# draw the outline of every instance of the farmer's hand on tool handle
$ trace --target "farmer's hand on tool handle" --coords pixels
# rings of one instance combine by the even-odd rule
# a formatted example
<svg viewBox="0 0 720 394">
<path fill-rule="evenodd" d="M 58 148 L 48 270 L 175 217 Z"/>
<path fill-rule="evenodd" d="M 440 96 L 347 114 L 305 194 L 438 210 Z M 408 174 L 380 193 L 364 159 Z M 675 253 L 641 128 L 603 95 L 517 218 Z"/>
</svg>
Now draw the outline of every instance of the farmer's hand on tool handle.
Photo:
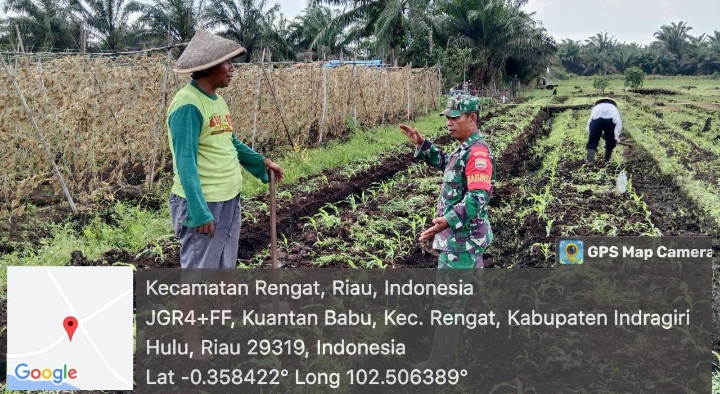
<svg viewBox="0 0 720 394">
<path fill-rule="evenodd" d="M 410 127 L 404 124 L 400 124 L 399 126 L 404 134 L 407 136 L 410 141 L 416 145 L 419 145 L 423 143 L 424 139 L 419 133 L 416 129 Z"/>
<path fill-rule="evenodd" d="M 420 241 L 430 239 L 445 229 L 449 228 L 449 224 L 447 220 L 443 217 L 438 217 L 433 219 L 434 225 L 423 232 L 419 238 Z"/>
<path fill-rule="evenodd" d="M 276 177 L 276 181 L 279 182 L 282 180 L 284 174 L 282 168 L 276 163 L 265 157 L 264 162 L 268 170 L 270 170 L 274 171 Z"/>
<path fill-rule="evenodd" d="M 210 222 L 200 226 L 196 227 L 196 231 L 199 233 L 208 235 L 212 238 L 214 237 L 215 229 L 214 223 L 215 222 L 211 221 Z"/>
</svg>

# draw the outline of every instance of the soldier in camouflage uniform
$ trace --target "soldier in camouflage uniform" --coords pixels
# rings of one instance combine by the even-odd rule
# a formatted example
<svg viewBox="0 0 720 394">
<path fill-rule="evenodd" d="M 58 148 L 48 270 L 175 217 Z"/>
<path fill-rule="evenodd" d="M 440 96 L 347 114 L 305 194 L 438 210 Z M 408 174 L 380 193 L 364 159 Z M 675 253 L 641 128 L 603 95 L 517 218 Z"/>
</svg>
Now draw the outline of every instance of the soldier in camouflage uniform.
<svg viewBox="0 0 720 394">
<path fill-rule="evenodd" d="M 400 125 L 401 130 L 416 146 L 415 157 L 424 160 L 427 164 L 444 170 L 443 181 L 437 209 L 437 216 L 433 221 L 434 225 L 422 233 L 419 239 L 424 240 L 434 237 L 433 248 L 440 251 L 436 283 L 458 283 L 459 279 L 476 285 L 476 293 L 470 301 L 464 297 L 435 297 L 435 306 L 444 312 L 461 312 L 466 306 L 476 312 L 484 307 L 484 297 L 479 269 L 483 268 L 483 253 L 493 239 L 487 208 L 495 176 L 494 158 L 477 127 L 479 101 L 476 96 L 460 95 L 448 99 L 447 108 L 439 115 L 447 117 L 447 127 L 450 135 L 461 144 L 449 155 L 420 135 L 418 131 L 404 124 Z M 459 335 L 460 326 L 443 326 L 436 328 L 433 350 L 428 360 L 412 366 L 419 369 L 439 368 L 451 360 Z"/>
<path fill-rule="evenodd" d="M 492 241 L 493 237 L 487 211 L 487 204 L 489 200 L 495 175 L 493 154 L 477 129 L 479 101 L 477 97 L 462 95 L 448 99 L 447 109 L 440 114 L 447 117 L 447 125 L 450 135 L 460 143 L 459 147 L 449 155 L 419 134 L 417 130 L 401 123 L 400 127 L 409 140 L 416 144 L 415 157 L 424 160 L 427 164 L 444 170 L 443 183 L 437 209 L 437 216 L 433 221 L 434 225 L 421 234 L 420 241 L 434 236 L 433 248 L 442 251 L 438 268 L 483 268 L 482 254 Z"/>
</svg>

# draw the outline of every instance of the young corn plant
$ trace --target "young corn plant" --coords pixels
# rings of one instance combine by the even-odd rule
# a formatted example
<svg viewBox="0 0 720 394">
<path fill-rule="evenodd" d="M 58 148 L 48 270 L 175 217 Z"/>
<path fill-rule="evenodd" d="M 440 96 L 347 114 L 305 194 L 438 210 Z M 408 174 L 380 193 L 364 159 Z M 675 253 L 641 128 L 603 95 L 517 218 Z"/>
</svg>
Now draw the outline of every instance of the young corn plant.
<svg viewBox="0 0 720 394">
<path fill-rule="evenodd" d="M 351 210 L 353 213 L 357 211 L 358 205 L 357 200 L 356 202 L 356 197 L 353 193 L 348 199 L 349 205 L 350 203 Z"/>
<path fill-rule="evenodd" d="M 542 253 L 544 260 L 544 261 L 548 261 L 551 254 L 550 250 L 551 244 L 549 243 L 534 243 L 531 247 L 531 253 L 533 252 L 535 247 L 538 247 Z"/>
<path fill-rule="evenodd" d="M 340 225 L 342 221 L 340 217 L 336 215 L 339 213 L 337 206 L 331 205 L 329 206 L 335 210 L 335 215 L 330 214 L 325 208 L 321 208 L 315 216 L 322 225 L 324 227 L 328 229 L 332 229 Z"/>
</svg>

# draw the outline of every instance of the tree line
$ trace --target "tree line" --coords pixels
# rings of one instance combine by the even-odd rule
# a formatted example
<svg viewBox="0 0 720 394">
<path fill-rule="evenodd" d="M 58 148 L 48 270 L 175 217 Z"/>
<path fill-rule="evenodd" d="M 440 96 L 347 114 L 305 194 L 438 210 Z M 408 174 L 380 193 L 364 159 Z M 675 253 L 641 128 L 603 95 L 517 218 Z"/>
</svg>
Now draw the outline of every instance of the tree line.
<svg viewBox="0 0 720 394">
<path fill-rule="evenodd" d="M 528 0 L 311 0 L 303 11 L 291 21 L 283 15 L 279 5 L 261 0 L 0 0 L 1 8 L 6 16 L 0 19 L 0 49 L 31 52 L 62 51 L 112 52 L 161 47 L 189 41 L 197 29 L 207 29 L 239 42 L 248 50 L 238 62 L 258 61 L 264 47 L 269 50 L 268 61 L 309 61 L 340 57 L 381 58 L 389 64 L 403 66 L 411 63 L 415 67 L 440 65 L 444 80 L 454 84 L 465 79 L 480 84 L 505 83 L 516 74 L 521 81 L 530 81 L 541 75 L 548 64 L 561 64 L 567 71 L 580 75 L 605 74 L 624 71 L 627 67 L 638 66 L 649 74 L 712 74 L 720 68 L 720 33 L 716 31 L 714 36 L 693 36 L 688 33 L 692 28 L 683 22 L 662 27 L 655 34 L 657 41 L 647 47 L 634 44 L 619 44 L 606 33 L 599 33 L 585 41 L 563 40 L 558 44 L 535 17 L 522 9 Z"/>
<path fill-rule="evenodd" d="M 565 70 L 578 75 L 601 75 L 624 72 L 630 67 L 638 67 L 648 74 L 669 75 L 703 75 L 720 74 L 720 31 L 714 31 L 713 35 L 700 34 L 695 36 L 691 34 L 692 27 L 685 21 L 664 25 L 654 32 L 655 41 L 646 47 L 633 43 L 619 43 L 605 31 L 588 38 L 585 42 L 564 39 L 557 46 L 557 56 Z"/>
</svg>

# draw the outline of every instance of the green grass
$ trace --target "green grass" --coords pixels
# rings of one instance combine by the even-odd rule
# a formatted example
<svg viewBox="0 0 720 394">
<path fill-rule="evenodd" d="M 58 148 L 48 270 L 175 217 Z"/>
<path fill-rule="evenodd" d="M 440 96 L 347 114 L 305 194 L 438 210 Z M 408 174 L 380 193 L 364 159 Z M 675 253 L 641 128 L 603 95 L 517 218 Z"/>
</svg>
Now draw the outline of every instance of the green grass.
<svg viewBox="0 0 720 394">
<path fill-rule="evenodd" d="M 111 219 L 116 223 L 111 225 L 97 215 L 78 232 L 74 229 L 71 223 L 53 225 L 53 236 L 42 240 L 36 245 L 29 246 L 4 255 L 0 256 L 0 297 L 5 297 L 7 278 L 7 266 L 19 265 L 27 266 L 63 265 L 69 262 L 72 251 L 80 250 L 86 258 L 95 260 L 100 258 L 102 254 L 114 248 L 135 251 L 139 254 L 146 253 L 162 254 L 161 242 L 170 238 L 169 214 L 167 205 L 157 212 L 119 202 L 112 207 Z"/>
<path fill-rule="evenodd" d="M 717 95 L 720 91 L 715 89 L 720 83 L 718 80 L 708 76 L 704 77 L 692 76 L 677 76 L 673 77 L 648 75 L 644 81 L 643 88 L 660 88 L 672 90 L 682 94 L 705 96 L 710 95 Z M 575 77 L 565 80 L 554 78 L 551 74 L 550 81 L 557 86 L 557 96 L 578 94 L 598 96 L 599 97 L 604 95 L 597 89 L 593 88 L 593 82 L 596 76 Z M 624 84 L 625 80 L 624 76 L 620 74 L 615 74 L 606 76 L 610 84 L 605 91 L 606 95 L 612 92 L 617 95 L 626 93 Z M 552 98 L 552 90 L 541 89 L 535 89 L 531 86 L 523 91 L 523 96 L 527 98 Z M 689 90 L 685 87 L 695 86 Z M 588 103 L 591 103 L 591 99 L 587 97 Z M 582 92 L 574 88 L 579 87 Z"/>
</svg>

